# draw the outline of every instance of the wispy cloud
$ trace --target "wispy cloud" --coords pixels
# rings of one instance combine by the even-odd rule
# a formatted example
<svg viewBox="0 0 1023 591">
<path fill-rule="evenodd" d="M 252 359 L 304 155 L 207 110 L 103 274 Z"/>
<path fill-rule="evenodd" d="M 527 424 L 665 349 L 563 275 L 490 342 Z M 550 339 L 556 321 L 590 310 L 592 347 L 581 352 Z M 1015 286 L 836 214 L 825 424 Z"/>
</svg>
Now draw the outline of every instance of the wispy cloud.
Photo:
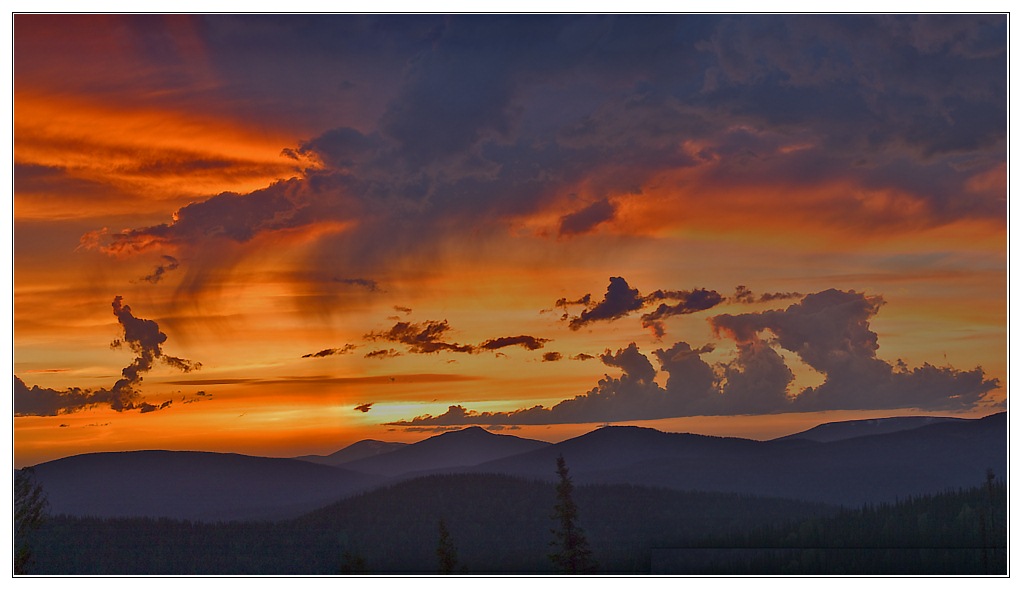
<svg viewBox="0 0 1023 591">
<path fill-rule="evenodd" d="M 319 358 L 337 355 L 342 355 L 350 353 L 357 349 L 357 346 L 353 344 L 345 344 L 343 347 L 337 348 L 324 349 L 314 353 L 302 355 L 302 358 Z"/>
</svg>

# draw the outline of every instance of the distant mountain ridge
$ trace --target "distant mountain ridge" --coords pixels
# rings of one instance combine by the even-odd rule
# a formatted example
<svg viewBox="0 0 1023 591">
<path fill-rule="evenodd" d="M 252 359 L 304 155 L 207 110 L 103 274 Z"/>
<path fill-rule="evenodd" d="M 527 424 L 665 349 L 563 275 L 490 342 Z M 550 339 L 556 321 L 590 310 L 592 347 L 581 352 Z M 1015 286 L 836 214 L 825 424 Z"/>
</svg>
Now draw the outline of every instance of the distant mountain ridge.
<svg viewBox="0 0 1023 591">
<path fill-rule="evenodd" d="M 109 517 L 145 516 L 210 521 L 241 519 L 274 519 L 298 515 L 349 495 L 370 489 L 381 481 L 379 477 L 296 460 L 207 452 L 149 450 L 145 451 L 94 453 L 68 457 L 34 466 L 35 476 L 47 495 L 51 513 L 84 516 Z"/>
<path fill-rule="evenodd" d="M 556 457 L 563 455 L 577 484 L 620 484 L 765 496 L 851 506 L 975 486 L 983 482 L 989 467 L 1000 480 L 1007 477 L 1007 412 L 978 419 L 880 420 L 884 430 L 900 429 L 871 435 L 876 426 L 859 421 L 821 425 L 819 429 L 767 441 L 666 432 L 642 427 L 608 426 L 556 444 L 492 433 L 478 427 L 446 432 L 409 445 L 367 440 L 314 460 L 270 458 L 203 452 L 147 451 L 85 454 L 36 465 L 37 478 L 50 498 L 52 512 L 83 516 L 150 516 L 198 520 L 275 519 L 289 517 L 383 485 L 430 473 L 498 474 L 552 481 Z M 336 467 L 325 463 L 342 460 Z"/>
<path fill-rule="evenodd" d="M 980 419 L 940 422 L 891 433 L 826 442 L 803 439 L 784 439 L 764 442 L 743 439 L 667 433 L 639 427 L 605 427 L 530 453 L 481 464 L 472 470 L 551 479 L 556 456 L 563 455 L 577 483 L 625 484 L 760 495 L 858 506 L 864 503 L 894 500 L 899 497 L 975 486 L 983 482 L 989 467 L 1003 480 L 1007 475 L 1007 413 L 1001 413 Z"/>
<path fill-rule="evenodd" d="M 318 455 L 307 455 L 293 458 L 299 460 L 333 466 L 338 466 L 342 464 L 395 451 L 407 445 L 406 443 L 377 441 L 379 440 L 366 439 L 359 441 L 326 456 Z"/>
<path fill-rule="evenodd" d="M 944 422 L 969 420 L 960 418 L 948 417 L 920 416 L 907 416 L 903 417 L 877 418 L 824 423 L 805 431 L 777 438 L 776 440 L 805 439 L 821 442 L 829 442 L 869 435 L 876 435 L 896 432 Z"/>
<path fill-rule="evenodd" d="M 340 464 L 346 469 L 382 476 L 394 477 L 410 473 L 420 473 L 448 469 L 474 466 L 479 464 L 544 448 L 552 445 L 547 442 L 491 433 L 480 427 L 469 427 L 456 431 L 446 432 L 384 454 Z"/>
</svg>

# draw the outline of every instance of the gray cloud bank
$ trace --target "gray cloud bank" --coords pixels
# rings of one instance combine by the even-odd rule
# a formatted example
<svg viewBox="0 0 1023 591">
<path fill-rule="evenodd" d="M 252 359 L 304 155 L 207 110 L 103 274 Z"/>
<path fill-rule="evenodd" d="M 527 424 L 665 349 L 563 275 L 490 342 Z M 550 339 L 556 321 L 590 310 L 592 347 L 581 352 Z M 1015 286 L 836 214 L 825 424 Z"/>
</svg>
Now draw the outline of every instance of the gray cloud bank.
<svg viewBox="0 0 1023 591">
<path fill-rule="evenodd" d="M 426 415 L 391 424 L 405 426 L 480 424 L 548 424 L 623 421 L 691 416 L 761 414 L 839 410 L 912 408 L 930 411 L 967 411 L 981 403 L 983 396 L 998 386 L 998 380 L 986 378 L 982 369 L 962 370 L 925 364 L 911 369 L 900 361 L 893 365 L 876 357 L 878 335 L 870 329 L 869 322 L 883 303 L 880 297 L 833 289 L 809 295 L 785 309 L 737 315 L 718 315 L 709 320 L 719 335 L 733 341 L 736 353 L 730 361 L 712 366 L 700 357 L 714 349 L 710 344 L 695 349 L 685 341 L 653 351 L 653 357 L 668 377 L 663 387 L 655 381 L 657 372 L 649 357 L 640 352 L 635 343 L 613 353 L 609 350 L 600 356 L 601 362 L 622 372 L 618 378 L 606 374 L 590 391 L 547 408 L 540 405 L 508 412 L 477 412 L 455 404 L 439 416 Z M 795 353 L 802 361 L 825 376 L 822 385 L 789 392 L 794 375 L 777 348 Z"/>
<path fill-rule="evenodd" d="M 435 262 L 452 243 L 470 247 L 482 237 L 507 235 L 508 229 L 585 187 L 588 193 L 569 214 L 560 209 L 552 234 L 567 241 L 617 222 L 625 201 L 669 174 L 699 170 L 678 208 L 705 206 L 700 191 L 734 192 L 750 186 L 783 186 L 787 192 L 813 191 L 836 179 L 853 187 L 813 206 L 814 223 L 870 231 L 937 226 L 960 219 L 1005 219 L 1005 183 L 984 181 L 1004 176 L 1007 148 L 1007 16 L 993 15 L 623 15 L 519 16 L 483 15 L 391 17 L 340 15 L 290 16 L 204 16 L 200 30 L 225 91 L 239 92 L 254 109 L 287 108 L 290 115 L 358 107 L 367 118 L 327 130 L 284 151 L 321 164 L 248 194 L 221 193 L 182 207 L 165 223 L 110 233 L 92 232 L 82 244 L 116 255 L 167 249 L 188 254 L 187 286 L 198 289 L 262 234 L 327 227 L 307 253 L 323 274 L 374 291 L 373 272 L 408 258 Z M 637 303 L 626 294 L 579 317 L 579 324 L 628 312 Z M 852 197 L 858 190 L 900 197 L 884 207 Z M 342 90 L 323 88 L 339 71 L 350 72 Z"/>
</svg>

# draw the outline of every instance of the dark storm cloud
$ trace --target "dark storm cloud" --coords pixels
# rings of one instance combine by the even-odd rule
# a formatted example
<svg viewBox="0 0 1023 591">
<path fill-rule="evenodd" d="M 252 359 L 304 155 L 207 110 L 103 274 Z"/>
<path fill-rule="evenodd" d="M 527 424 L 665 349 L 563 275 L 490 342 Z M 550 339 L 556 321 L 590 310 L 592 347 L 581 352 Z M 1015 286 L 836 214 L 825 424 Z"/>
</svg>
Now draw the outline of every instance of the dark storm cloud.
<svg viewBox="0 0 1023 591">
<path fill-rule="evenodd" d="M 543 347 L 545 343 L 550 342 L 550 339 L 541 338 L 525 335 L 511 337 L 503 337 L 486 340 L 477 347 L 481 350 L 494 350 L 510 346 L 519 345 L 529 350 L 535 350 Z"/>
<path fill-rule="evenodd" d="M 353 344 L 345 344 L 343 347 L 326 349 L 313 353 L 302 355 L 302 358 L 319 358 L 336 355 L 341 355 L 350 353 L 358 347 Z"/>
<path fill-rule="evenodd" d="M 559 234 L 563 236 L 585 233 L 601 223 L 613 219 L 616 211 L 615 205 L 605 198 L 589 205 L 573 213 L 563 216 L 560 221 Z"/>
<path fill-rule="evenodd" d="M 109 389 L 88 390 L 77 388 L 60 391 L 33 386 L 30 390 L 18 377 L 14 375 L 14 413 L 18 416 L 36 415 L 49 416 L 74 412 L 99 404 L 109 404 L 110 408 L 118 412 L 134 409 L 150 412 L 167 408 L 169 402 L 156 406 L 142 401 L 137 386 L 157 360 L 187 373 L 201 368 L 201 364 L 164 354 L 162 347 L 167 338 L 155 321 L 134 317 L 129 306 L 123 304 L 123 296 L 116 296 L 112 303 L 113 313 L 123 329 L 123 337 L 114 341 L 111 347 L 120 348 L 126 345 L 136 354 L 135 359 L 121 371 L 122 377 Z"/>
<path fill-rule="evenodd" d="M 563 357 L 560 352 L 548 352 L 543 354 L 542 358 L 542 362 L 551 362 L 560 361 Z"/>
<path fill-rule="evenodd" d="M 963 411 L 981 405 L 983 396 L 998 386 L 997 380 L 986 379 L 981 368 L 966 371 L 927 364 L 911 369 L 900 361 L 894 366 L 876 357 L 877 337 L 868 324 L 884 302 L 880 297 L 833 289 L 809 295 L 786 309 L 739 315 L 718 315 L 711 320 L 715 329 L 735 342 L 736 353 L 730 360 L 712 366 L 701 358 L 715 349 L 711 344 L 695 349 L 685 342 L 652 352 L 662 371 L 669 375 L 663 387 L 655 382 L 656 369 L 635 343 L 614 353 L 609 350 L 600 356 L 605 365 L 622 370 L 619 378 L 606 375 L 589 392 L 547 408 L 540 406 L 508 412 L 477 412 L 456 404 L 439 416 L 424 415 L 395 425 L 544 424 L 598 422 L 709 415 L 756 414 L 841 410 L 912 408 L 931 411 Z M 797 354 L 800 359 L 824 375 L 824 384 L 797 392 L 788 392 L 795 376 L 772 342 L 760 337 L 765 330 L 774 334 L 777 346 Z"/>
<path fill-rule="evenodd" d="M 695 192 L 772 184 L 793 192 L 839 180 L 857 189 L 903 193 L 913 208 L 876 208 L 854 197 L 830 199 L 813 217 L 819 224 L 876 230 L 907 225 L 930 227 L 963 218 L 1003 219 L 1006 199 L 1002 188 L 975 189 L 972 179 L 1006 164 L 1007 18 L 1003 15 L 801 15 L 511 16 L 483 15 L 391 17 L 320 15 L 316 17 L 206 17 L 204 31 L 227 87 L 260 109 L 283 108 L 296 118 L 311 109 L 324 121 L 331 109 L 360 109 L 360 130 L 347 123 L 285 149 L 287 154 L 321 162 L 320 166 L 246 195 L 224 193 L 185 206 L 167 223 L 110 234 L 90 234 L 83 243 L 116 255 L 172 245 L 203 269 L 221 259 L 218 241 L 245 245 L 263 234 L 334 224 L 308 251 L 339 277 L 361 276 L 409 256 L 431 262 L 443 253 L 440 242 L 472 243 L 522 217 L 542 212 L 585 185 L 590 205 L 565 213 L 550 231 L 567 239 L 599 230 L 627 200 L 667 174 L 701 168 L 691 187 Z M 195 272 L 189 279 L 196 286 L 214 276 Z M 267 86 L 266 79 L 290 81 Z"/>
</svg>

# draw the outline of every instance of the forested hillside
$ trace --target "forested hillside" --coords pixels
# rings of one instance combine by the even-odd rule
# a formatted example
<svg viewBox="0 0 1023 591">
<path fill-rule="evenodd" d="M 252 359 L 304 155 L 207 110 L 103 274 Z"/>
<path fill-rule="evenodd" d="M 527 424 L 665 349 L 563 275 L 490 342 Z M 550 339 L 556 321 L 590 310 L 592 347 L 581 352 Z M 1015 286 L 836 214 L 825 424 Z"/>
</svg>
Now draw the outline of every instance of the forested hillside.
<svg viewBox="0 0 1023 591">
<path fill-rule="evenodd" d="M 473 573 L 549 573 L 554 569 L 549 559 L 555 490 L 551 483 L 494 475 L 444 475 L 416 479 L 354 497 L 290 521 L 264 522 L 199 523 L 173 520 L 53 518 L 41 529 L 34 545 L 35 572 L 47 574 L 338 574 L 344 572 L 437 573 L 438 523 L 443 518 L 457 552 L 458 569 Z M 577 487 L 574 494 L 579 507 L 579 525 L 584 529 L 601 572 L 649 573 L 650 548 L 684 544 L 711 535 L 832 513 L 831 507 L 794 501 L 616 485 Z"/>
<path fill-rule="evenodd" d="M 857 510 L 844 510 L 836 514 L 781 526 L 771 525 L 752 528 L 743 532 L 708 537 L 687 548 L 661 549 L 654 551 L 653 572 L 684 574 L 898 574 L 902 575 L 1007 574 L 1007 488 L 1005 483 L 993 483 L 972 489 L 910 498 L 889 504 L 869 505 Z"/>
</svg>

